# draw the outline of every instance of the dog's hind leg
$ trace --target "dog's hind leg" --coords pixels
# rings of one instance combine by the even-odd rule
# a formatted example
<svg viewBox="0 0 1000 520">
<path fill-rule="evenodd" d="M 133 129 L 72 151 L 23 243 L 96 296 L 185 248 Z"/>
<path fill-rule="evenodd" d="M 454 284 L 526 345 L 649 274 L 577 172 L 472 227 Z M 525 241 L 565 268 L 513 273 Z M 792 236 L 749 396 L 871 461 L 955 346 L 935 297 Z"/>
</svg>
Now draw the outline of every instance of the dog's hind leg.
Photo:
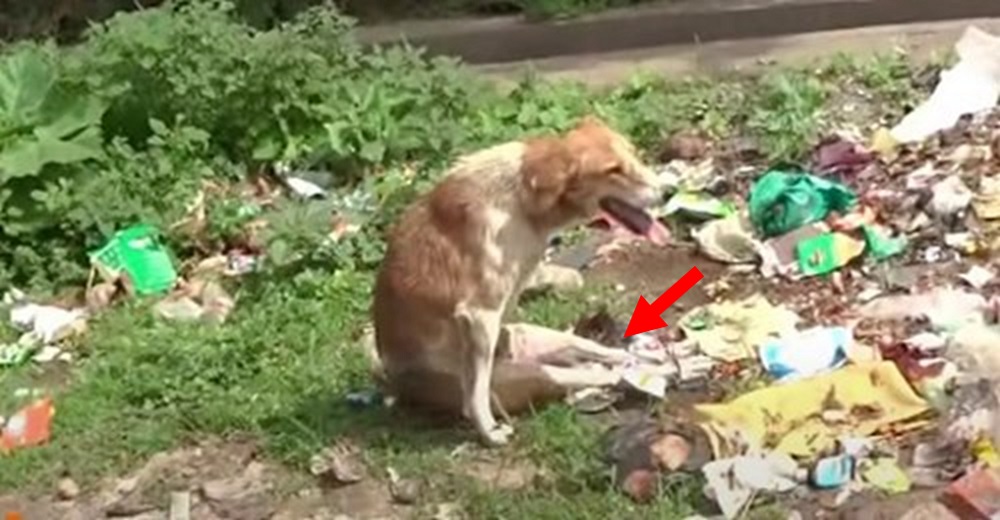
<svg viewBox="0 0 1000 520">
<path fill-rule="evenodd" d="M 633 355 L 623 349 L 611 348 L 577 335 L 527 323 L 517 323 L 504 326 L 512 337 L 511 342 L 523 346 L 527 352 L 518 352 L 518 356 L 522 355 L 534 358 L 541 364 L 571 366 L 583 361 L 597 362 L 610 365 L 619 365 L 633 359 Z"/>
</svg>

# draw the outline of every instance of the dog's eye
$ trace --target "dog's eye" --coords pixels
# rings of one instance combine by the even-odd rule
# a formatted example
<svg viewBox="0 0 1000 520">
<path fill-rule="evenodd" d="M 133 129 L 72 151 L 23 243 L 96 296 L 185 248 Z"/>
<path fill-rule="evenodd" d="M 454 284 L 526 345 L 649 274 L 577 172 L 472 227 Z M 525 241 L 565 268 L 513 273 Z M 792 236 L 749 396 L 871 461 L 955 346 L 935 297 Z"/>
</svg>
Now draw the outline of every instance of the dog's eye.
<svg viewBox="0 0 1000 520">
<path fill-rule="evenodd" d="M 605 167 L 605 173 L 610 176 L 619 176 L 624 174 L 623 168 L 621 164 L 615 164 Z"/>
</svg>

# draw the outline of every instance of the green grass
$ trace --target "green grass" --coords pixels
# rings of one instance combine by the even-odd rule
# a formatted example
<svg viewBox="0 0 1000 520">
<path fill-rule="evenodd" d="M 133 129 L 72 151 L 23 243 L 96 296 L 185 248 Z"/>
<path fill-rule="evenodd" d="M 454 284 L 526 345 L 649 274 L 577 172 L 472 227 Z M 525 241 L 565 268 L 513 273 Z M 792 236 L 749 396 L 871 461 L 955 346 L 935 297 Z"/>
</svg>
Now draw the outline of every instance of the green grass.
<svg viewBox="0 0 1000 520">
<path fill-rule="evenodd" d="M 566 407 L 554 406 L 518 420 L 515 445 L 497 452 L 500 457 L 527 456 L 552 474 L 548 481 L 528 490 L 504 493 L 460 476 L 460 463 L 449 455 L 460 442 L 473 439 L 468 430 L 440 428 L 418 421 L 401 429 L 402 419 L 392 410 L 355 410 L 344 402 L 346 393 L 371 387 L 359 343 L 362 330 L 367 323 L 372 274 L 367 260 L 333 270 L 316 268 L 254 276 L 235 290 L 237 308 L 227 323 L 218 327 L 167 323 L 154 318 L 147 301 L 135 301 L 96 317 L 81 344 L 70 376 L 57 380 L 36 365 L 0 371 L 0 411 L 12 410 L 24 400 L 13 397 L 17 388 L 41 386 L 56 391 L 57 415 L 52 443 L 0 460 L 0 490 L 32 492 L 50 489 L 54 480 L 65 473 L 87 486 L 131 468 L 152 454 L 207 435 L 248 434 L 263 441 L 270 456 L 302 471 L 309 456 L 341 435 L 358 439 L 372 468 L 396 467 L 403 475 L 435 475 L 431 498 L 460 502 L 472 518 L 680 518 L 702 501 L 698 479 L 690 477 L 673 478 L 652 506 L 637 507 L 610 487 L 607 468 L 601 459 L 601 428 Z M 592 106 L 632 132 L 650 150 L 666 131 L 697 125 L 716 136 L 753 135 L 774 158 L 800 156 L 823 131 L 845 120 L 829 102 L 848 85 L 866 89 L 879 116 L 894 116 L 920 95 L 906 80 L 913 69 L 903 57 L 891 56 L 864 62 L 842 59 L 817 71 L 773 70 L 761 78 L 695 79 L 674 84 L 643 78 L 599 96 Z M 510 125 L 512 135 L 525 128 L 558 126 L 591 100 L 582 88 L 541 83 L 530 83 L 482 116 L 484 124 Z M 534 296 L 523 301 L 520 318 L 547 326 L 565 327 L 584 314 L 605 305 L 621 315 L 630 307 L 609 287 L 591 287 L 581 291 Z"/>
</svg>

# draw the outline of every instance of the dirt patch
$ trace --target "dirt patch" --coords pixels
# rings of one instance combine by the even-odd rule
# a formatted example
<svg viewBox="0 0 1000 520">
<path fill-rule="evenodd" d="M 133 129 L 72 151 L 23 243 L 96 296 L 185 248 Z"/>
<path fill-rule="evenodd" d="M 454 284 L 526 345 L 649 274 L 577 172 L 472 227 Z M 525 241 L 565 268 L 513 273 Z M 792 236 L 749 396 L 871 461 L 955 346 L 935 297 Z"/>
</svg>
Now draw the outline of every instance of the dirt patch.
<svg viewBox="0 0 1000 520">
<path fill-rule="evenodd" d="M 462 464 L 462 474 L 476 480 L 486 486 L 496 489 L 514 491 L 527 488 L 533 486 L 537 481 L 548 477 L 545 472 L 530 461 L 525 459 L 506 458 L 502 459 L 480 457 Z"/>
<path fill-rule="evenodd" d="M 713 300 L 707 289 L 708 285 L 726 274 L 726 266 L 697 254 L 694 248 L 682 246 L 660 247 L 645 243 L 638 243 L 634 246 L 630 246 L 614 252 L 607 260 L 585 271 L 585 277 L 592 282 L 617 284 L 626 294 L 629 299 L 637 299 L 640 294 L 652 301 L 693 267 L 697 267 L 704 274 L 706 283 L 700 283 L 682 297 L 663 315 L 668 324 L 687 310 L 709 303 Z"/>
<path fill-rule="evenodd" d="M 795 509 L 805 518 L 827 518 L 833 520 L 932 520 L 947 520 L 958 519 L 947 508 L 936 501 L 938 491 L 923 490 L 900 495 L 887 497 L 869 493 L 865 493 L 854 496 L 845 504 L 835 511 L 829 510 L 814 502 L 800 504 Z"/>
<path fill-rule="evenodd" d="M 394 504 L 386 483 L 372 479 L 341 487 L 320 487 L 316 481 L 294 473 L 262 458 L 255 442 L 240 440 L 214 440 L 155 455 L 136 471 L 122 478 L 105 481 L 94 490 L 68 500 L 60 499 L 55 490 L 47 496 L 0 496 L 0 512 L 18 511 L 27 519 L 93 520 L 100 518 L 122 518 L 134 520 L 167 519 L 171 492 L 190 492 L 191 518 L 199 520 L 330 519 L 348 517 L 353 519 L 406 518 L 408 508 Z"/>
</svg>

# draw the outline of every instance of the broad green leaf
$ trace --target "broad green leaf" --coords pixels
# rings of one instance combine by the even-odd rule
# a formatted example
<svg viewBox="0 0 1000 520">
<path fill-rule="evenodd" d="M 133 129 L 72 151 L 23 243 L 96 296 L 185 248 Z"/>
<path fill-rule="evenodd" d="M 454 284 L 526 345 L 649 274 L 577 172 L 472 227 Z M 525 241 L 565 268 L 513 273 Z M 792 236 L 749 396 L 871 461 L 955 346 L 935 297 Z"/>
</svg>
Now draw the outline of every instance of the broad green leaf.
<svg viewBox="0 0 1000 520">
<path fill-rule="evenodd" d="M 20 138 L 0 153 L 0 180 L 38 174 L 46 163 L 66 164 L 101 157 L 100 135 L 94 127 L 83 132 L 72 140 L 61 140 L 45 132 L 37 131 L 34 136 Z"/>
<path fill-rule="evenodd" d="M 44 124 L 39 129 L 48 134 L 61 138 L 66 137 L 89 126 L 98 125 L 107 107 L 104 103 L 93 96 L 69 92 L 63 89 L 53 88 L 42 106 L 39 123 Z"/>
<path fill-rule="evenodd" d="M 25 46 L 14 53 L 0 58 L 0 117 L 12 122 L 16 127 L 34 122 L 56 79 L 55 72 L 41 49 L 31 46 Z"/>
<path fill-rule="evenodd" d="M 6 181 L 13 178 L 37 174 L 44 165 L 38 147 L 38 140 L 33 136 L 24 136 L 17 139 L 0 153 L 0 181 Z"/>
</svg>

